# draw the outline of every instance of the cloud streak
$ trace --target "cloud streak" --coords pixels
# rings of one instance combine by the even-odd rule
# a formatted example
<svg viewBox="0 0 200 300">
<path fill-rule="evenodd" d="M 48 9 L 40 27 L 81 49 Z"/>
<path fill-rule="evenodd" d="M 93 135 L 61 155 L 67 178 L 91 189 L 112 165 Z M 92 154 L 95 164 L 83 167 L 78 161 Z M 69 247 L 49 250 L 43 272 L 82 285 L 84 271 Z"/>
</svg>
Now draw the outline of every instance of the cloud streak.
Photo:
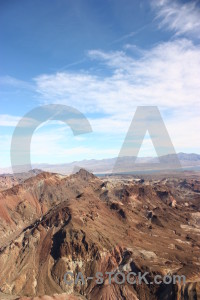
<svg viewBox="0 0 200 300">
<path fill-rule="evenodd" d="M 157 19 L 159 20 L 159 28 L 166 28 L 172 31 L 174 31 L 177 36 L 184 35 L 191 35 L 195 38 L 200 38 L 200 7 L 197 1 L 190 1 L 184 4 L 179 1 L 167 0 L 152 0 L 152 5 L 155 10 L 157 15 Z"/>
</svg>

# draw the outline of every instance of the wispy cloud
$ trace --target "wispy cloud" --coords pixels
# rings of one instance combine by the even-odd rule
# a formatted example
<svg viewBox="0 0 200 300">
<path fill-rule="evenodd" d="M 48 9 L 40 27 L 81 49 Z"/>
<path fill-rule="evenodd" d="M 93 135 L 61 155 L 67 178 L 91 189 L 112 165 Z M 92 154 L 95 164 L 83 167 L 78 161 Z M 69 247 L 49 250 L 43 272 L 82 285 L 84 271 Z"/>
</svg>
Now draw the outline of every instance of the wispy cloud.
<svg viewBox="0 0 200 300">
<path fill-rule="evenodd" d="M 137 60 L 123 52 L 111 52 L 107 53 L 100 51 L 90 51 L 89 55 L 97 61 L 101 60 L 112 72 L 110 76 L 99 77 L 90 73 L 83 73 L 79 72 L 75 73 L 63 72 L 50 75 L 43 75 L 36 78 L 37 91 L 41 96 L 45 103 L 53 102 L 62 103 L 74 106 L 85 113 L 92 112 L 99 112 L 111 115 L 128 115 L 133 113 L 138 105 L 159 105 L 159 107 L 165 109 L 172 108 L 176 109 L 183 108 L 187 109 L 195 106 L 199 107 L 200 91 L 199 87 L 200 69 L 200 46 L 195 45 L 190 41 L 186 39 L 182 39 L 171 42 L 162 43 L 147 51 Z"/>
<path fill-rule="evenodd" d="M 24 89 L 29 90 L 34 90 L 34 84 L 32 84 L 28 82 L 15 78 L 11 76 L 1 76 L 0 79 L 0 86 L 10 86 L 16 88 Z"/>
<path fill-rule="evenodd" d="M 120 134 L 125 135 L 134 114 L 136 107 L 140 105 L 155 105 L 160 108 L 171 134 L 172 132 L 175 147 L 181 147 L 181 142 L 183 147 L 190 143 L 193 147 L 198 147 L 199 133 L 194 123 L 197 119 L 200 108 L 200 90 L 199 86 L 200 74 L 200 46 L 187 39 L 178 39 L 170 42 L 165 42 L 157 45 L 148 51 L 141 52 L 140 57 L 136 59 L 125 51 L 105 52 L 98 50 L 93 50 L 89 52 L 90 58 L 97 62 L 101 61 L 110 72 L 101 77 L 87 72 L 60 72 L 55 74 L 38 76 L 35 80 L 37 88 L 43 103 L 60 103 L 73 106 L 86 114 L 91 113 L 95 115 L 89 118 L 91 122 L 94 132 L 111 133 L 116 136 Z M 180 138 L 180 126 L 185 133 L 184 142 Z M 193 129 L 192 136 L 187 128 Z M 101 117 L 96 117 L 96 112 L 101 114 Z M 187 123 L 182 121 L 187 119 Z"/>
<path fill-rule="evenodd" d="M 137 58 L 131 54 L 132 49 L 131 45 L 126 53 L 126 48 L 122 51 L 105 52 L 98 50 L 93 50 L 88 53 L 91 60 L 104 65 L 105 72 L 104 76 L 98 76 L 91 71 L 61 72 L 50 74 L 45 74 L 38 76 L 34 79 L 35 85 L 35 90 L 40 97 L 40 104 L 65 104 L 76 108 L 87 115 L 95 135 L 95 145 L 98 146 L 94 149 L 84 141 L 83 146 L 71 144 L 68 152 L 65 152 L 65 144 L 60 145 L 60 141 L 64 138 L 57 139 L 57 132 L 54 140 L 51 133 L 50 141 L 46 141 L 40 153 L 44 153 L 48 152 L 47 148 L 57 153 L 59 152 L 61 157 L 75 153 L 80 156 L 81 152 L 85 155 L 97 155 L 106 151 L 101 145 L 101 141 L 98 141 L 99 136 L 109 139 L 108 148 L 113 154 L 114 157 L 118 152 L 129 127 L 137 106 L 146 105 L 154 105 L 158 106 L 162 113 L 166 125 L 175 147 L 179 151 L 189 150 L 191 148 L 200 151 L 199 144 L 200 123 L 198 122 L 199 118 L 200 104 L 200 45 L 194 43 L 188 39 L 177 39 L 172 41 L 160 43 L 147 51 L 143 50 Z M 15 126 L 19 120 L 19 117 L 0 115 L 0 126 Z M 39 136 L 36 145 L 41 144 L 45 137 L 41 137 L 39 142 Z M 39 154 L 35 149 L 34 153 L 35 157 L 39 159 Z M 114 146 L 110 140 L 112 138 L 116 141 Z"/>
<path fill-rule="evenodd" d="M 156 10 L 158 21 L 159 19 L 159 26 L 174 31 L 176 35 L 192 35 L 193 37 L 200 38 L 200 8 L 199 1 L 189 1 L 185 3 L 175 0 L 153 0 L 152 3 L 153 8 Z"/>
</svg>

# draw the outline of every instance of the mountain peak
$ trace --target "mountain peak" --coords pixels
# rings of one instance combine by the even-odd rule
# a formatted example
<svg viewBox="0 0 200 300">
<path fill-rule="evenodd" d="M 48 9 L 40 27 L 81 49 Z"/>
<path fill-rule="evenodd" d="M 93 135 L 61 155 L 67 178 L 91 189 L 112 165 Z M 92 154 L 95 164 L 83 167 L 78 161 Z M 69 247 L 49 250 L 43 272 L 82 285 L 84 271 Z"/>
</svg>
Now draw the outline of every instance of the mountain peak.
<svg viewBox="0 0 200 300">
<path fill-rule="evenodd" d="M 97 177 L 92 173 L 83 168 L 82 168 L 74 175 L 76 175 L 80 178 L 84 180 L 93 179 Z"/>
</svg>

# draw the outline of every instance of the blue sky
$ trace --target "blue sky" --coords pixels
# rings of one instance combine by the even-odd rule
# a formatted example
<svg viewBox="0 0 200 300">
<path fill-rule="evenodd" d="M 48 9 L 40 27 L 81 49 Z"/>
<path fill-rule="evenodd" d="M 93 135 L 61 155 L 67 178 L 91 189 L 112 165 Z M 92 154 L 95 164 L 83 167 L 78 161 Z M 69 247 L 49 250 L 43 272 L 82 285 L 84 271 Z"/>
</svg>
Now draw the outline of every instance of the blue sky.
<svg viewBox="0 0 200 300">
<path fill-rule="evenodd" d="M 92 0 L 60 0 L 54 1 L 40 0 L 0 0 L 0 7 L 0 133 L 0 169 L 10 165 L 10 146 L 13 130 L 22 116 L 35 107 L 46 104 L 67 104 L 79 110 L 90 120 L 93 132 L 85 135 L 74 137 L 69 129 L 64 124 L 49 122 L 38 128 L 33 137 L 31 147 L 32 162 L 61 163 L 84 159 L 113 157 L 118 155 L 137 106 L 144 105 L 156 105 L 160 110 L 170 136 L 177 152 L 200 152 L 199 137 L 200 127 L 199 123 L 200 87 L 200 1 L 181 1 L 159 0 L 155 1 L 123 0 L 96 1 Z M 147 135 L 139 155 L 150 156 L 156 154 Z"/>
</svg>

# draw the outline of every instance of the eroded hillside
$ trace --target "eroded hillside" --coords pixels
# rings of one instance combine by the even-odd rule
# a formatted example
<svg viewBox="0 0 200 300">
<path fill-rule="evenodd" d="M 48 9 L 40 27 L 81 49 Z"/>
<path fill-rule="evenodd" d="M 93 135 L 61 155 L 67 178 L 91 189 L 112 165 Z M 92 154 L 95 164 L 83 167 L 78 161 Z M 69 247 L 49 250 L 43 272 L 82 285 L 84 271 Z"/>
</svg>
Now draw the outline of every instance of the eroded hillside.
<svg viewBox="0 0 200 300">
<path fill-rule="evenodd" d="M 126 178 L 110 176 L 101 179 L 82 169 L 77 173 L 69 176 L 47 173 L 42 173 L 20 184 L 0 193 L 0 233 L 1 237 L 0 260 L 0 299 L 49 299 L 48 295 L 55 299 L 141 299 L 200 299 L 200 286 L 199 282 L 200 270 L 200 203 L 200 182 L 198 178 L 185 178 L 139 179 L 134 179 L 132 175 Z M 185 275 L 187 280 L 186 284 L 143 284 L 127 284 L 120 285 L 113 282 L 110 285 L 106 276 L 103 284 L 98 285 L 94 279 L 86 280 L 85 284 L 75 284 L 67 285 L 64 280 L 64 275 L 68 270 L 76 275 L 81 271 L 85 278 L 93 277 L 96 272 L 120 271 L 127 273 L 131 271 L 144 273 L 148 271 L 150 282 L 157 273 L 163 276 L 167 274 Z"/>
</svg>

